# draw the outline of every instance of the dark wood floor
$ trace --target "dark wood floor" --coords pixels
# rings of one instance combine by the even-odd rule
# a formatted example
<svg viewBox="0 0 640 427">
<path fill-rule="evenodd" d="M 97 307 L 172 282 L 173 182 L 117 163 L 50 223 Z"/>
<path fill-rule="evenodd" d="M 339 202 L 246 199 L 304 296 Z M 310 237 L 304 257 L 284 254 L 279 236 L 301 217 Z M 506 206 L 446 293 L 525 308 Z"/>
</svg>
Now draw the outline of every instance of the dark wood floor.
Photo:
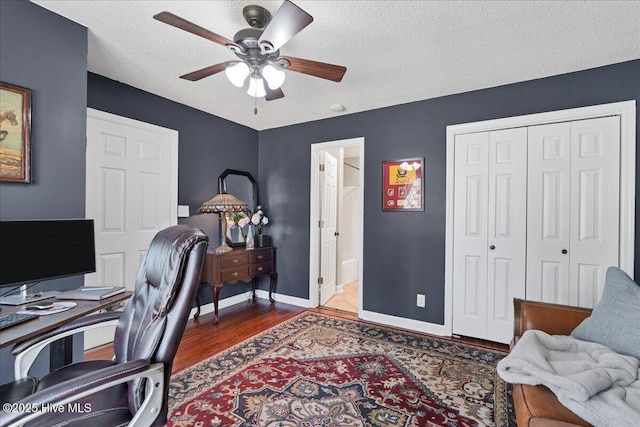
<svg viewBox="0 0 640 427">
<path fill-rule="evenodd" d="M 174 362 L 173 372 L 179 371 L 238 343 L 260 332 L 278 324 L 304 311 L 304 308 L 277 302 L 272 304 L 264 300 L 259 300 L 255 303 L 248 302 L 239 304 L 220 310 L 220 320 L 218 324 L 213 324 L 213 313 L 203 315 L 196 319 L 189 320 Z M 85 360 L 102 359 L 110 359 L 113 354 L 111 346 L 107 345 L 99 348 L 90 350 L 85 353 Z M 504 345 L 468 338 L 461 338 L 457 340 L 506 351 L 508 347 Z M 313 310 L 322 313 L 336 315 L 345 318 L 354 320 L 358 318 L 353 314 L 332 309 L 319 308 Z"/>
</svg>

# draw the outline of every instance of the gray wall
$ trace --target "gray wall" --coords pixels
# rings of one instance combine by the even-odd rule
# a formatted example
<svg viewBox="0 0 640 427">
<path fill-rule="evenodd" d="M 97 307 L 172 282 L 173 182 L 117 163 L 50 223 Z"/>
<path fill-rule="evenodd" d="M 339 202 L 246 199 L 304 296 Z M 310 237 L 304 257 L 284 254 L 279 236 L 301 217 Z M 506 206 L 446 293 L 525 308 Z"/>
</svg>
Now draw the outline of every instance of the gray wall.
<svg viewBox="0 0 640 427">
<path fill-rule="evenodd" d="M 263 205 L 270 214 L 271 224 L 268 229 L 278 249 L 277 267 L 279 275 L 278 292 L 308 299 L 310 147 L 313 143 L 359 137 L 365 137 L 365 153 L 363 161 L 365 172 L 364 206 L 363 303 L 365 310 L 439 324 L 444 323 L 444 295 L 446 126 L 455 124 L 622 101 L 640 99 L 640 59 L 595 69 L 449 96 L 259 132 L 259 171 Z M 425 212 L 381 212 L 381 161 L 425 156 Z M 415 307 L 416 293 L 427 294 L 426 309 Z M 640 257 L 636 257 L 635 274 L 639 274 Z M 640 246 L 640 239 L 636 237 L 636 254 Z M 638 229 L 638 213 L 636 209 L 636 229 Z"/>
<path fill-rule="evenodd" d="M 196 209 L 217 192 L 217 176 L 226 168 L 246 170 L 258 177 L 262 203 L 272 222 L 267 229 L 278 249 L 277 260 L 279 278 L 277 293 L 308 298 L 310 143 L 365 136 L 364 279 L 364 309 L 434 323 L 443 323 L 445 212 L 445 126 L 454 124 L 640 98 L 640 60 L 536 80 L 259 132 L 113 81 L 86 72 L 87 29 L 26 1 L 4 1 L 0 2 L 0 80 L 33 89 L 33 184 L 0 183 L 0 219 L 84 217 L 86 106 L 178 130 L 180 134 L 179 163 L 179 204 L 189 204 L 193 217 L 182 221 L 196 225 L 212 236 L 212 243 L 217 244 L 217 226 L 213 215 L 195 215 Z M 425 156 L 425 212 L 381 212 L 381 161 L 416 156 Z M 415 308 L 415 293 L 427 294 L 427 309 Z M 7 352 L 1 352 L 1 382 L 6 381 Z M 57 288 L 75 287 L 77 278 L 64 280 Z M 222 297 L 236 291 L 231 287 L 224 287 Z M 640 257 L 636 262 L 635 274 L 639 274 Z"/>
<path fill-rule="evenodd" d="M 178 204 L 189 205 L 191 217 L 178 221 L 201 228 L 210 238 L 209 248 L 217 247 L 220 243 L 218 221 L 218 214 L 200 214 L 196 212 L 203 202 L 207 201 L 218 193 L 218 176 L 226 169 L 234 169 L 250 172 L 257 180 L 258 172 L 258 132 L 252 129 L 112 80 L 89 72 L 87 106 L 96 109 L 179 131 L 178 166 Z M 246 291 L 246 287 L 241 284 L 237 286 L 226 286 L 221 290 L 220 299 Z M 211 292 L 203 287 L 200 291 L 203 304 L 212 301 Z"/>
<path fill-rule="evenodd" d="M 32 163 L 32 179 L 31 184 L 0 182 L 0 220 L 20 219 L 69 218 L 85 218 L 85 160 L 87 61 L 87 29 L 27 1 L 1 1 L 0 6 L 0 81 L 32 89 Z M 82 276 L 46 282 L 33 289 L 71 289 L 82 285 Z M 0 384 L 13 379 L 12 367 L 13 360 L 7 348 L 0 350 Z M 48 354 L 44 353 L 36 372 L 48 372 Z M 74 351 L 76 359 L 82 356 L 82 340 L 75 340 Z"/>
</svg>

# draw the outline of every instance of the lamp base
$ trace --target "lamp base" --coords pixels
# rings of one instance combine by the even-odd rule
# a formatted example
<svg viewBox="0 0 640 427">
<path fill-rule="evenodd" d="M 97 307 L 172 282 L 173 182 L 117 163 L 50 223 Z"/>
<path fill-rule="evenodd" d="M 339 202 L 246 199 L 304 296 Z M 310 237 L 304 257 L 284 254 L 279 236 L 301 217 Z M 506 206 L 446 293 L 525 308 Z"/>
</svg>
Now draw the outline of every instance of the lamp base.
<svg viewBox="0 0 640 427">
<path fill-rule="evenodd" d="M 225 243 L 214 249 L 214 251 L 216 254 L 227 253 L 233 251 L 233 248 L 232 248 Z"/>
</svg>

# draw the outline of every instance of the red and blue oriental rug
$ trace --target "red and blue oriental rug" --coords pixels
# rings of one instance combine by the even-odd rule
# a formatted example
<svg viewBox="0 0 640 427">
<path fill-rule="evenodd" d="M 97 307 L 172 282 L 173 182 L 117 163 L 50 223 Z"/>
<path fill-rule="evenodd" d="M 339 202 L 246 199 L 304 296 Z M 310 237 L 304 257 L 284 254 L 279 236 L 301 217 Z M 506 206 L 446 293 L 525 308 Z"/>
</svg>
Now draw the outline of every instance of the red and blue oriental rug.
<svg viewBox="0 0 640 427">
<path fill-rule="evenodd" d="M 458 342 L 310 312 L 306 312 L 174 375 L 171 381 L 169 427 L 211 427 L 250 426 L 273 427 L 341 427 L 372 426 L 379 427 L 414 426 L 504 426 L 515 425 L 509 386 L 498 377 L 495 366 L 505 353 Z"/>
</svg>

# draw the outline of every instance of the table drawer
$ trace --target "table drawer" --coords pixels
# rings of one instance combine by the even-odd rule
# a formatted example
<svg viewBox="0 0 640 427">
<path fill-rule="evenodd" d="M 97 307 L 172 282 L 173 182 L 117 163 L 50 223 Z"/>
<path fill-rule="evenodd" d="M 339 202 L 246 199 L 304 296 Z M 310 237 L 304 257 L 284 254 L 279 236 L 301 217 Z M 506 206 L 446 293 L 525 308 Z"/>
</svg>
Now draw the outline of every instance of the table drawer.
<svg viewBox="0 0 640 427">
<path fill-rule="evenodd" d="M 222 268 L 227 268 L 242 265 L 248 264 L 248 255 L 245 251 L 244 253 L 232 253 L 228 255 L 224 255 L 220 260 Z"/>
<path fill-rule="evenodd" d="M 249 275 L 254 276 L 258 276 L 266 274 L 272 271 L 272 266 L 271 262 L 266 262 L 262 263 L 252 264 L 249 267 Z"/>
<path fill-rule="evenodd" d="M 249 255 L 250 264 L 267 262 L 271 261 L 271 249 L 260 249 L 252 251 Z"/>
<path fill-rule="evenodd" d="M 234 282 L 238 280 L 244 279 L 246 280 L 248 276 L 248 269 L 249 271 L 248 265 L 244 265 L 230 268 L 221 269 L 221 282 Z"/>
</svg>

